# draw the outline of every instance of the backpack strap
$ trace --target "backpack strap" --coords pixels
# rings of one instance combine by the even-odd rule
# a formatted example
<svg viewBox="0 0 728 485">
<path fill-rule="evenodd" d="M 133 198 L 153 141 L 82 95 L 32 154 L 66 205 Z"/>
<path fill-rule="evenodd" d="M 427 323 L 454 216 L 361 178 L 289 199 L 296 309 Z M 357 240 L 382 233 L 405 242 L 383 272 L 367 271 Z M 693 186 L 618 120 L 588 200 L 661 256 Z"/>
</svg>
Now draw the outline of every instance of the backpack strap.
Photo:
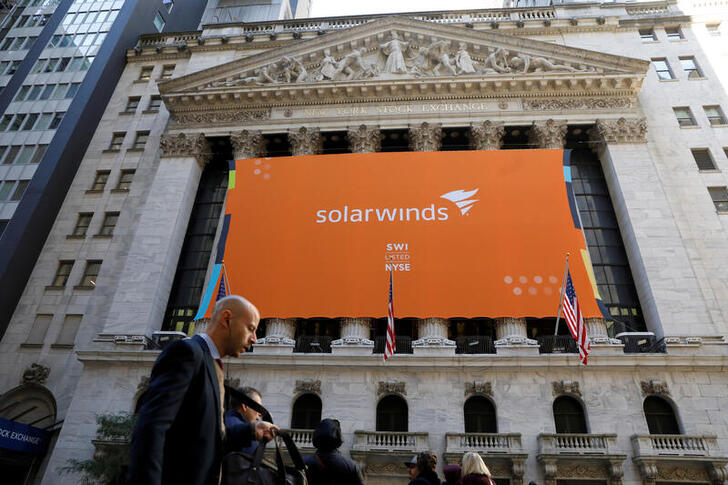
<svg viewBox="0 0 728 485">
<path fill-rule="evenodd" d="M 258 403 L 254 400 L 238 390 L 230 386 L 225 385 L 225 394 L 232 397 L 261 414 L 263 420 L 268 422 L 273 423 L 272 417 L 265 407 Z"/>
</svg>

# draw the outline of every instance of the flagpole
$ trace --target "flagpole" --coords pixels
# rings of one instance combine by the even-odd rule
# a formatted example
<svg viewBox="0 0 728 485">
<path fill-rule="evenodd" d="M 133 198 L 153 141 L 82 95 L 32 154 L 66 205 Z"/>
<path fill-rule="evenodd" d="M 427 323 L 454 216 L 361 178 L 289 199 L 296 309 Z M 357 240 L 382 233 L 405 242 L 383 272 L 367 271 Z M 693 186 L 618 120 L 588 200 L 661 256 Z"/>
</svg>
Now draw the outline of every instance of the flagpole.
<svg viewBox="0 0 728 485">
<path fill-rule="evenodd" d="M 228 295 L 232 294 L 232 290 L 229 283 L 229 280 L 224 262 L 224 259 L 222 263 L 222 267 L 224 282 L 226 286 Z"/>
<path fill-rule="evenodd" d="M 557 317 L 555 328 L 554 336 L 558 335 L 558 331 L 564 296 L 565 298 L 565 286 L 568 269 L 568 262 L 570 253 L 567 252 L 564 272 L 562 278 L 562 283 L 560 293 L 561 296 L 558 308 Z"/>
</svg>

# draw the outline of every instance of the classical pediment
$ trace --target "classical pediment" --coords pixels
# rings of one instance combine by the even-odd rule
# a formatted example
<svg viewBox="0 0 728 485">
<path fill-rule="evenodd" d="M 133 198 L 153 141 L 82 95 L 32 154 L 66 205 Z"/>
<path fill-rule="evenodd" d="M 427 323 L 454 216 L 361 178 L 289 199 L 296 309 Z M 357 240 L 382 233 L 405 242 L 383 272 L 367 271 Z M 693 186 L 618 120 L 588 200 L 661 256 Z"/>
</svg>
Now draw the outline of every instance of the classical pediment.
<svg viewBox="0 0 728 485">
<path fill-rule="evenodd" d="M 440 99 L 460 97 L 490 97 L 498 95 L 543 97 L 546 91 L 551 95 L 610 96 L 635 97 L 649 65 L 646 61 L 527 39 L 491 31 L 480 31 L 399 17 L 388 17 L 365 24 L 271 50 L 161 83 L 159 88 L 170 111 L 194 111 L 212 103 L 223 103 L 229 106 L 252 108 L 279 104 L 322 104 L 344 97 L 350 102 L 359 99 L 399 100 L 417 97 L 424 99 Z"/>
</svg>

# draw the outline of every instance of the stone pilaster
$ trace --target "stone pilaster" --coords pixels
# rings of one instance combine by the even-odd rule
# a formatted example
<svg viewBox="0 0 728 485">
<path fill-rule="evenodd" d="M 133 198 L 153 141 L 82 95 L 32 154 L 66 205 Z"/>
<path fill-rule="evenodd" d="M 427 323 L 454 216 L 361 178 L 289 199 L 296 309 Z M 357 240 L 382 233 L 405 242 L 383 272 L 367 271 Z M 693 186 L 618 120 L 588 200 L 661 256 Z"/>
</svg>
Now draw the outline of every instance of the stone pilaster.
<svg viewBox="0 0 728 485">
<path fill-rule="evenodd" d="M 320 154 L 322 151 L 323 139 L 318 128 L 313 128 L 301 127 L 300 129 L 290 131 L 288 134 L 289 141 L 291 145 L 291 150 L 293 156 Z"/>
<path fill-rule="evenodd" d="M 442 130 L 440 125 L 433 125 L 427 122 L 424 122 L 419 125 L 413 126 L 409 128 L 409 138 L 410 148 L 414 151 L 436 151 L 440 150 L 443 135 Z"/>
<path fill-rule="evenodd" d="M 587 333 L 590 343 L 595 344 L 610 344 L 611 342 L 607 332 L 606 320 L 602 318 L 586 318 L 585 321 Z"/>
<path fill-rule="evenodd" d="M 455 347 L 455 342 L 451 340 L 447 339 L 448 331 L 448 320 L 441 318 L 425 318 L 418 321 L 418 331 L 419 339 L 413 342 L 413 347 Z"/>
<path fill-rule="evenodd" d="M 158 167 L 149 187 L 146 202 L 139 210 L 139 221 L 131 243 L 106 321 L 97 341 L 119 344 L 144 346 L 145 336 L 150 336 L 152 332 L 160 329 L 180 254 L 203 168 L 211 156 L 211 148 L 202 134 L 183 134 L 163 135 L 160 141 L 162 152 Z"/>
<path fill-rule="evenodd" d="M 590 132 L 590 136 L 597 141 L 601 141 L 607 143 L 646 143 L 647 124 L 645 118 L 635 119 L 630 119 L 620 118 L 617 120 L 597 120 L 594 128 Z"/>
<path fill-rule="evenodd" d="M 295 319 L 284 319 L 272 318 L 274 319 L 269 319 L 266 325 L 266 336 L 258 341 L 258 344 L 263 345 L 284 345 L 293 346 L 295 343 Z"/>
<path fill-rule="evenodd" d="M 489 121 L 485 121 L 481 123 L 471 125 L 470 136 L 470 142 L 472 147 L 476 150 L 499 150 L 503 144 L 503 137 L 505 133 L 505 126 L 501 123 L 496 123 Z"/>
<path fill-rule="evenodd" d="M 523 318 L 516 318 L 502 317 L 496 319 L 496 339 L 495 346 L 500 347 L 514 345 L 530 345 L 537 346 L 537 341 L 527 338 L 527 331 L 526 320 Z"/>
<path fill-rule="evenodd" d="M 567 130 L 566 123 L 549 119 L 544 122 L 534 122 L 528 133 L 529 139 L 529 143 L 539 148 L 560 149 L 564 147 L 565 137 Z"/>
<path fill-rule="evenodd" d="M 378 127 L 373 127 L 362 124 L 358 127 L 349 129 L 347 133 L 347 138 L 352 153 L 372 153 L 381 151 L 381 142 L 383 138 L 383 135 Z"/>
<path fill-rule="evenodd" d="M 332 346 L 353 345 L 361 345 L 373 347 L 374 343 L 373 341 L 369 339 L 370 335 L 371 319 L 367 318 L 341 318 L 341 338 L 332 342 Z"/>
<path fill-rule="evenodd" d="M 253 131 L 244 130 L 230 134 L 230 139 L 233 146 L 235 160 L 266 156 L 266 141 L 259 131 Z"/>
</svg>

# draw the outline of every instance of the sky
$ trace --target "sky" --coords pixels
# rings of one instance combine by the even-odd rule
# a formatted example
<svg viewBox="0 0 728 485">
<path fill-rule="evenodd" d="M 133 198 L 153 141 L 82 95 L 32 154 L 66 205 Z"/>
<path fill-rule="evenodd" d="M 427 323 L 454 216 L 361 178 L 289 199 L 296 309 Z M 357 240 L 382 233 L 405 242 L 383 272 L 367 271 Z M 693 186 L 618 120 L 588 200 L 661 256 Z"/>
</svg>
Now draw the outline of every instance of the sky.
<svg viewBox="0 0 728 485">
<path fill-rule="evenodd" d="M 374 0 L 312 0 L 311 17 L 318 17 L 383 13 L 452 10 L 488 8 L 495 7 L 493 0 Z"/>
</svg>

